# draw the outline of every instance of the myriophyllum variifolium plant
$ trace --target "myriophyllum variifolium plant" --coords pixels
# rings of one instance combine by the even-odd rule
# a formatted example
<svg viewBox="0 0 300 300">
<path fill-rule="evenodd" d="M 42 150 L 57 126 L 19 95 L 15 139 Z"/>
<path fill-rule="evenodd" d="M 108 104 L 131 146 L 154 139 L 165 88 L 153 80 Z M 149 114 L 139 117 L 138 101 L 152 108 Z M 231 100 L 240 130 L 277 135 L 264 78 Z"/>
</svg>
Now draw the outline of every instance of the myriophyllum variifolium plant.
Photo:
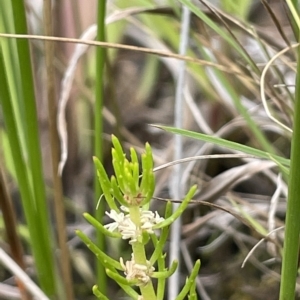
<svg viewBox="0 0 300 300">
<path fill-rule="evenodd" d="M 118 262 L 111 258 L 97 247 L 85 234 L 78 230 L 77 234 L 105 267 L 107 275 L 113 279 L 132 299 L 147 300 L 164 299 L 166 281 L 176 270 L 178 262 L 174 261 L 170 267 L 166 268 L 165 263 L 166 255 L 163 251 L 169 231 L 169 227 L 182 213 L 195 193 L 196 185 L 191 188 L 177 210 L 172 213 L 171 204 L 167 203 L 164 217 L 159 216 L 158 212 L 153 212 L 149 210 L 155 187 L 155 180 L 153 170 L 153 160 L 151 146 L 147 143 L 145 147 L 145 152 L 141 156 L 142 171 L 140 176 L 140 166 L 136 151 L 131 147 L 130 152 L 130 160 L 127 159 L 117 138 L 112 136 L 113 147 L 112 152 L 113 166 L 115 174 L 109 178 L 101 162 L 95 157 L 94 161 L 96 166 L 100 184 L 103 192 L 103 196 L 106 200 L 110 209 L 106 214 L 112 219 L 111 223 L 104 225 L 86 212 L 84 216 L 95 228 L 103 233 L 108 237 L 121 238 L 128 241 L 132 249 L 131 260 L 125 261 L 121 256 Z M 200 261 L 197 261 L 184 287 L 176 299 L 186 299 L 187 295 L 191 299 L 197 299 L 195 288 L 195 280 L 200 267 Z M 149 242 L 153 244 L 154 250 L 150 258 L 146 258 L 146 247 Z M 92 292 L 100 299 L 109 299 L 103 295 L 95 285 Z M 156 289 L 153 285 L 153 280 L 157 280 Z"/>
</svg>

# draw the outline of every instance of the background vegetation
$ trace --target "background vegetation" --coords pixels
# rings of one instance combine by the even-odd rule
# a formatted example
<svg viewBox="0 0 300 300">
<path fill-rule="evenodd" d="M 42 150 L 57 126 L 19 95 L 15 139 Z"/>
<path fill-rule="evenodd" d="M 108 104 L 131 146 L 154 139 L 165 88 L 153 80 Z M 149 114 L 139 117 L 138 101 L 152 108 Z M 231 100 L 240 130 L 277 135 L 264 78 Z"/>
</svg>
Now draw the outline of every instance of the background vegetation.
<svg viewBox="0 0 300 300">
<path fill-rule="evenodd" d="M 166 251 L 177 249 L 181 259 L 180 270 L 166 294 L 170 300 L 172 287 L 182 285 L 196 260 L 200 258 L 201 267 L 197 283 L 198 299 L 280 299 L 298 298 L 297 266 L 300 223 L 296 221 L 300 210 L 298 202 L 300 170 L 298 154 L 298 103 L 300 83 L 298 78 L 297 47 L 299 28 L 298 1 L 279 0 L 159 1 L 66 1 L 0 1 L 0 146 L 0 263 L 0 299 L 30 299 L 32 293 L 38 299 L 95 299 L 90 288 L 97 282 L 111 300 L 125 296 L 112 281 L 104 281 L 102 268 L 74 232 L 78 228 L 97 241 L 98 245 L 113 257 L 126 256 L 128 249 L 125 244 L 103 239 L 81 216 L 86 211 L 101 219 L 105 209 L 104 200 L 96 211 L 96 205 L 101 194 L 92 161 L 93 154 L 103 161 L 108 173 L 112 173 L 111 158 L 111 134 L 118 136 L 127 151 L 131 145 L 139 151 L 147 141 L 152 145 L 156 169 L 156 188 L 153 209 L 161 210 L 164 198 L 179 201 L 193 183 L 198 185 L 198 193 L 181 220 L 181 230 L 174 230 L 166 246 Z M 105 47 L 97 47 L 75 41 L 4 37 L 3 33 L 11 33 L 74 38 L 84 41 L 106 41 Z M 11 276 L 17 272 L 13 260 L 31 277 L 20 281 Z M 158 124 L 179 127 L 185 130 L 162 129 L 148 124 Z M 285 219 L 287 223 L 285 250 L 283 244 Z M 165 164 L 186 157 L 186 162 Z M 289 188 L 289 208 L 285 207 Z M 279 275 L 283 264 L 282 281 Z M 7 253 L 14 259 L 10 262 Z"/>
</svg>

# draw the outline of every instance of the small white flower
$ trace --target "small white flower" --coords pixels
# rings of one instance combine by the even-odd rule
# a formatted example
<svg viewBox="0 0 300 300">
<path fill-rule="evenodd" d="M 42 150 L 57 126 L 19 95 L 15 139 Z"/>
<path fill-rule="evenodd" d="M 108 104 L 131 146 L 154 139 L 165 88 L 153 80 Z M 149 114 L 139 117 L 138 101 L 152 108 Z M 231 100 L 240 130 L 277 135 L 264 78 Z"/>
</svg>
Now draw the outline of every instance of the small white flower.
<svg viewBox="0 0 300 300">
<path fill-rule="evenodd" d="M 149 223 L 157 224 L 165 220 L 163 219 L 165 218 L 160 217 L 157 211 L 155 211 L 155 215 L 152 211 L 141 211 L 141 221 L 142 223 L 151 222 Z"/>
<path fill-rule="evenodd" d="M 120 205 L 120 209 L 123 211 L 128 213 L 129 211 L 128 207 L 122 205 L 121 207 Z"/>
<path fill-rule="evenodd" d="M 151 265 L 149 261 L 147 261 L 147 265 L 142 265 L 135 262 L 134 256 L 132 253 L 132 259 L 124 264 L 123 258 L 121 256 L 120 261 L 121 265 L 127 280 L 138 280 L 137 286 L 145 285 L 151 280 L 151 276 L 155 270 L 155 268 Z"/>
<path fill-rule="evenodd" d="M 111 223 L 103 226 L 108 230 L 112 232 L 116 230 L 118 228 L 119 224 L 123 222 L 125 217 L 123 213 L 118 213 L 114 210 L 110 210 L 112 211 L 110 213 L 106 212 L 105 213 L 112 219 L 116 221 Z"/>
<path fill-rule="evenodd" d="M 158 224 L 164 221 L 165 220 L 162 216 L 161 218 L 156 210 L 155 212 L 155 216 L 154 221 L 157 225 Z"/>
<path fill-rule="evenodd" d="M 151 222 L 147 221 L 141 226 L 142 229 L 146 231 L 150 234 L 154 233 L 153 228 L 152 230 L 153 224 Z"/>
<path fill-rule="evenodd" d="M 141 224 L 138 228 L 132 221 L 130 218 L 129 210 L 127 207 L 121 206 L 121 210 L 124 212 L 118 213 L 114 210 L 111 210 L 110 213 L 106 212 L 109 217 L 115 221 L 111 223 L 104 226 L 107 229 L 112 232 L 118 230 L 121 235 L 123 239 L 130 239 L 130 244 L 135 242 L 142 236 L 142 232 L 145 231 L 150 234 L 154 234 L 153 226 L 165 220 L 161 217 L 160 217 L 156 210 L 155 215 L 153 212 L 140 209 L 141 216 L 140 221 Z"/>
<path fill-rule="evenodd" d="M 139 230 L 129 217 L 127 214 L 123 222 L 119 224 L 118 229 L 121 234 L 123 239 L 129 239 L 131 240 L 130 243 L 135 242 L 140 234 Z"/>
</svg>

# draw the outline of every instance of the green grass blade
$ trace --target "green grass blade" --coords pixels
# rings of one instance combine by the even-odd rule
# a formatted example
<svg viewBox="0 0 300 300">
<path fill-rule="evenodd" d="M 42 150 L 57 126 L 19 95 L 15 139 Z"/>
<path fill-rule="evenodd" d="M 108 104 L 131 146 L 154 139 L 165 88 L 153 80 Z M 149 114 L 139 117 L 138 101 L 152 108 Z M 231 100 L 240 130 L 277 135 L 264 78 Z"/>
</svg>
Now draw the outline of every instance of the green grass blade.
<svg viewBox="0 0 300 300">
<path fill-rule="evenodd" d="M 225 31 L 222 27 L 214 22 L 203 12 L 194 4 L 189 0 L 179 0 L 182 4 L 186 6 L 198 17 L 206 24 L 225 40 L 230 45 L 238 52 L 253 69 L 257 71 L 257 67 L 249 55 L 249 54 L 244 51 L 238 43 L 234 40 L 230 34 Z"/>
<path fill-rule="evenodd" d="M 36 222 L 39 220 L 39 212 L 33 204 L 32 200 L 33 198 L 33 194 L 28 176 L 27 168 L 22 151 L 12 105 L 10 97 L 4 65 L 2 53 L 0 47 L 0 80 L 1 84 L 0 95 L 0 101 L 3 112 L 4 120 L 12 153 L 13 160 L 17 178 L 23 206 L 30 234 L 33 254 L 36 262 L 36 266 L 41 286 L 45 293 L 50 296 L 55 294 L 55 288 L 54 281 L 51 280 L 51 269 L 48 268 L 48 262 L 44 252 L 43 238 L 41 235 L 40 224 Z"/>
<path fill-rule="evenodd" d="M 43 179 L 43 175 L 39 142 L 37 117 L 33 79 L 29 46 L 28 41 L 25 39 L 16 41 L 17 49 L 17 54 L 19 66 L 21 88 L 23 95 L 23 103 L 19 104 L 24 117 L 22 119 L 25 132 L 28 162 L 28 166 L 23 170 L 29 170 L 28 187 L 32 189 L 30 197 L 30 204 L 34 211 L 34 216 L 27 216 L 33 220 L 27 220 L 27 222 L 34 222 L 35 233 L 32 233 L 32 246 L 35 257 L 36 265 L 40 282 L 45 292 L 50 296 L 56 295 L 55 273 L 52 253 L 51 236 L 49 227 L 48 210 L 46 206 L 46 200 L 45 185 Z M 14 24 L 16 33 L 27 33 L 27 26 L 25 5 L 23 1 L 11 1 Z"/>
<path fill-rule="evenodd" d="M 300 224 L 299 220 L 300 208 L 300 201 L 299 197 L 300 191 L 300 186 L 299 182 L 300 174 L 300 157 L 299 153 L 300 141 L 300 75 L 300 50 L 298 46 L 297 72 L 294 111 L 294 122 L 292 139 L 290 171 L 288 193 L 288 198 L 285 225 L 285 237 L 283 251 L 283 256 L 280 289 L 280 300 L 291 299 L 295 299 L 295 286 L 297 277 L 297 273 L 299 257 L 299 244 Z M 294 2 L 294 8 L 298 7 L 298 3 Z"/>
<path fill-rule="evenodd" d="M 102 137 L 103 131 L 102 109 L 103 105 L 104 97 L 104 73 L 105 59 L 106 53 L 105 49 L 101 47 L 97 47 L 96 54 L 96 95 L 95 104 L 94 127 L 95 131 L 94 150 L 94 155 L 102 161 L 103 143 Z M 106 4 L 106 0 L 98 0 L 97 23 L 98 28 L 97 37 L 97 41 L 105 41 L 105 26 Z M 97 282 L 101 292 L 106 296 L 106 273 L 104 268 L 102 264 L 98 261 L 96 261 L 97 278 Z M 95 206 L 96 208 L 98 200 L 100 196 L 101 192 L 100 186 L 97 179 L 97 173 L 95 172 L 94 194 Z M 104 216 L 105 212 L 105 202 L 101 200 L 100 204 L 95 212 L 96 217 L 98 220 L 102 220 Z M 99 248 L 103 251 L 105 251 L 105 236 L 99 231 L 97 231 L 97 244 Z"/>
<path fill-rule="evenodd" d="M 1 39 L 2 51 L 3 56 L 4 60 L 4 65 L 8 82 L 8 87 L 11 97 L 11 99 L 16 118 L 16 122 L 21 142 L 22 149 L 25 150 L 25 134 L 23 126 L 23 121 L 21 110 L 22 108 L 20 104 L 23 103 L 23 94 L 19 83 L 21 81 L 20 77 L 18 57 L 17 55 L 16 40 L 12 39 Z M 0 32 L 13 32 L 14 28 L 11 3 L 8 1 L 0 1 Z"/>
<path fill-rule="evenodd" d="M 276 155 L 273 155 L 267 152 L 254 148 L 237 143 L 230 141 L 217 137 L 204 134 L 187 130 L 167 126 L 157 125 L 152 125 L 154 126 L 175 134 L 179 134 L 188 137 L 200 140 L 207 142 L 212 143 L 219 146 L 230 149 L 243 152 L 250 155 L 256 156 L 260 158 L 268 159 L 273 158 L 275 162 L 277 161 L 281 164 L 285 166 L 290 166 L 290 160 Z"/>
<path fill-rule="evenodd" d="M 252 0 L 245 0 L 237 2 L 238 1 L 232 0 L 222 0 L 221 3 L 221 4 L 225 11 L 226 11 L 232 14 L 236 15 L 242 19 L 244 19 L 247 17 L 247 13 L 249 12 L 250 5 Z"/>
<path fill-rule="evenodd" d="M 251 116 L 249 112 L 241 102 L 241 98 L 236 89 L 235 85 L 232 85 L 228 79 L 228 77 L 222 72 L 215 69 L 211 71 L 215 75 L 218 82 L 226 92 L 230 98 L 238 113 L 242 116 L 246 123 L 247 132 L 254 141 L 262 147 L 262 149 L 270 153 L 274 153 L 274 149 L 266 138 L 264 134 L 256 123 Z M 204 58 L 208 61 L 214 61 L 210 54 L 208 54 L 205 48 L 200 43 L 199 49 Z M 253 68 L 257 68 L 254 65 Z M 240 82 L 243 83 L 243 81 Z"/>
</svg>

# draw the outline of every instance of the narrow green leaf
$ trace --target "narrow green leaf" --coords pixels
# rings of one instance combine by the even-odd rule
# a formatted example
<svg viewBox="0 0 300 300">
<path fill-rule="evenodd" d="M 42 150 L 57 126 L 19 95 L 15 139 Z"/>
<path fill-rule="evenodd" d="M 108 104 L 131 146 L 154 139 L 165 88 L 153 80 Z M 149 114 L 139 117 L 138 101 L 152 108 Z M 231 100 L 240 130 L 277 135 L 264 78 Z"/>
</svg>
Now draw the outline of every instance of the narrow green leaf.
<svg viewBox="0 0 300 300">
<path fill-rule="evenodd" d="M 173 261 L 171 266 L 167 271 L 155 272 L 152 274 L 153 279 L 154 278 L 165 278 L 165 279 L 170 277 L 171 276 L 173 275 L 176 270 L 178 265 L 178 261 Z"/>
<path fill-rule="evenodd" d="M 132 146 L 130 149 L 130 154 L 132 164 L 133 163 L 137 163 L 138 165 L 138 157 L 136 152 L 134 148 Z"/>
<path fill-rule="evenodd" d="M 153 242 L 154 248 L 155 249 L 151 256 L 150 260 L 151 265 L 155 265 L 153 264 L 162 256 L 163 250 L 165 246 L 166 242 L 168 238 L 169 232 L 169 228 L 168 226 L 161 228 L 161 232 L 159 240 L 157 242 L 157 237 L 155 242 Z M 151 239 L 152 237 L 154 235 L 151 235 Z"/>
<path fill-rule="evenodd" d="M 164 218 L 166 219 L 170 217 L 172 214 L 172 205 L 171 201 L 168 201 L 165 208 L 165 214 Z"/>
<path fill-rule="evenodd" d="M 109 300 L 109 298 L 108 298 L 100 292 L 99 288 L 97 287 L 99 286 L 94 285 L 96 286 L 93 286 L 92 290 L 94 295 L 99 299 L 102 300 Z"/>
<path fill-rule="evenodd" d="M 45 293 L 49 296 L 53 296 L 56 292 L 55 288 L 53 264 L 53 258 L 50 252 L 51 251 L 48 227 L 45 227 L 45 221 L 47 220 L 47 216 L 45 216 L 45 211 L 39 211 L 34 202 L 34 194 L 31 188 L 30 180 L 28 176 L 28 169 L 22 151 L 17 128 L 15 117 L 9 92 L 7 82 L 1 49 L 0 47 L 0 80 L 1 84 L 0 95 L 0 102 L 2 107 L 4 120 L 11 150 L 19 188 L 26 219 L 29 229 L 33 254 L 35 259 L 38 276 L 41 285 Z M 46 220 L 40 223 L 40 214 L 46 218 Z M 49 272 L 49 277 L 47 276 L 47 272 Z"/>
<path fill-rule="evenodd" d="M 110 208 L 115 210 L 118 211 L 118 209 L 113 198 L 111 194 L 112 190 L 111 184 L 108 177 L 106 172 L 102 164 L 98 158 L 94 157 L 93 158 L 97 171 L 98 179 L 107 202 Z"/>
<path fill-rule="evenodd" d="M 118 284 L 124 286 L 128 285 L 126 286 L 136 285 L 138 282 L 138 280 L 128 280 L 124 277 L 115 272 L 114 272 L 109 269 L 106 270 L 107 275 L 111 278 Z"/>
<path fill-rule="evenodd" d="M 136 192 L 138 191 L 139 187 L 139 164 L 137 162 L 133 162 L 135 163 L 132 163 L 132 175 L 135 185 Z"/>
<path fill-rule="evenodd" d="M 186 296 L 190 290 L 197 276 L 201 265 L 200 260 L 197 260 L 191 273 L 191 274 L 184 287 L 180 293 L 176 298 L 176 300 L 181 300 L 185 299 Z"/>
<path fill-rule="evenodd" d="M 116 178 L 113 175 L 111 178 L 111 183 L 113 191 L 114 196 L 118 201 L 120 204 L 126 207 L 128 207 L 128 203 L 124 200 L 124 197 L 120 190 L 119 186 L 118 186 Z"/>
<path fill-rule="evenodd" d="M 129 284 L 133 284 L 137 281 L 129 281 L 125 278 L 118 274 L 108 269 L 109 270 L 106 270 L 107 275 L 112 278 L 115 282 L 119 284 L 120 286 L 125 292 L 128 295 L 133 299 L 138 300 L 139 295 L 138 294 L 134 289 L 129 286 Z"/>
<path fill-rule="evenodd" d="M 154 226 L 153 229 L 163 228 L 163 227 L 171 225 L 183 212 L 186 208 L 188 206 L 189 202 L 193 197 L 197 189 L 197 186 L 195 185 L 193 186 L 192 186 L 182 202 L 175 212 L 167 219 L 164 221 Z"/>
<path fill-rule="evenodd" d="M 117 137 L 113 135 L 112 136 L 112 143 L 114 147 L 115 148 L 111 150 L 115 152 L 115 155 L 112 156 L 118 158 L 120 162 L 123 162 L 125 157 L 125 155 L 122 147 Z"/>
<path fill-rule="evenodd" d="M 166 279 L 164 278 L 158 278 L 157 289 L 157 299 L 159 300 L 163 300 L 164 298 L 165 291 L 166 287 Z M 166 255 L 162 255 L 158 257 L 157 263 L 158 267 L 158 271 L 164 271 L 165 269 Z"/>
<path fill-rule="evenodd" d="M 108 230 L 97 220 L 88 213 L 84 213 L 83 215 L 86 220 L 92 225 L 94 226 L 96 230 L 98 230 L 103 234 L 108 237 L 116 238 L 120 238 L 122 237 L 120 233 L 116 232 L 112 232 Z"/>
<path fill-rule="evenodd" d="M 182 4 L 186 6 L 197 16 L 221 37 L 239 53 L 245 60 L 254 70 L 258 68 L 257 67 L 247 52 L 244 51 L 238 43 L 234 40 L 230 34 L 223 29 L 223 27 L 216 23 L 208 17 L 206 13 L 202 11 L 192 1 L 188 0 L 179 0 Z"/>
<path fill-rule="evenodd" d="M 200 133 L 191 131 L 167 126 L 159 125 L 153 125 L 153 126 L 175 134 L 177 134 L 203 141 L 215 144 L 222 147 L 226 148 L 231 149 L 262 158 L 266 159 L 270 159 L 270 157 L 274 158 L 275 163 L 277 160 L 281 164 L 286 166 L 290 166 L 290 160 L 279 156 L 268 153 L 258 149 L 246 146 L 241 144 L 226 140 L 221 138 Z"/>
<path fill-rule="evenodd" d="M 136 183 L 134 180 L 131 170 L 131 163 L 130 163 L 127 161 L 125 161 L 124 168 L 124 175 L 127 189 L 129 193 L 128 194 L 132 196 L 136 196 L 137 192 Z"/>
<path fill-rule="evenodd" d="M 287 208 L 285 222 L 285 237 L 284 241 L 280 289 L 280 300 L 295 299 L 295 288 L 298 275 L 299 265 L 298 267 L 299 257 L 299 246 L 300 224 L 299 220 L 300 210 L 300 203 L 299 199 L 300 191 L 300 186 L 299 182 L 300 174 L 300 157 L 299 153 L 300 141 L 300 50 L 298 46 L 297 51 L 297 62 L 296 83 L 295 92 L 293 133 L 291 147 L 291 165 L 289 175 Z M 293 6 L 294 6 L 296 15 L 299 16 L 300 9 L 299 6 L 299 1 L 294 1 Z M 297 37 L 299 42 L 300 37 L 299 34 Z"/>
<path fill-rule="evenodd" d="M 122 270 L 122 268 L 119 262 L 113 259 L 98 248 L 90 239 L 90 238 L 85 235 L 82 231 L 78 230 L 75 231 L 75 232 L 78 237 L 83 241 L 90 250 L 94 253 L 97 258 L 105 268 L 109 268 L 113 270 L 114 268 L 118 270 Z"/>
<path fill-rule="evenodd" d="M 106 49 L 102 47 L 96 47 L 96 61 L 95 68 L 96 74 L 95 83 L 95 94 L 94 117 L 94 155 L 98 157 L 103 162 L 103 112 L 104 92 L 105 80 L 107 77 L 105 73 L 106 53 Z M 106 0 L 97 0 L 97 34 L 96 41 L 105 41 L 106 39 L 105 35 L 106 27 Z M 97 282 L 102 293 L 106 296 L 107 292 L 106 275 L 104 267 L 96 260 L 96 270 Z M 100 232 L 96 232 L 97 244 L 104 252 L 106 250 L 105 236 Z M 102 220 L 105 213 L 105 203 L 100 203 L 97 210 L 95 210 L 95 215 L 98 220 Z M 94 200 L 96 204 L 101 194 L 101 190 L 99 184 L 98 185 L 95 176 L 94 187 Z"/>
<path fill-rule="evenodd" d="M 153 169 L 153 158 L 152 149 L 149 143 L 146 143 L 145 146 L 147 160 L 147 164 L 149 168 L 149 169 Z"/>
<path fill-rule="evenodd" d="M 123 193 L 125 194 L 126 192 L 126 182 L 124 176 L 124 174 L 123 161 L 118 160 L 118 156 L 117 158 L 115 154 L 117 152 L 113 151 L 112 150 L 113 154 L 113 160 L 112 162 L 115 174 L 115 176 L 117 180 L 118 185 Z"/>
</svg>

